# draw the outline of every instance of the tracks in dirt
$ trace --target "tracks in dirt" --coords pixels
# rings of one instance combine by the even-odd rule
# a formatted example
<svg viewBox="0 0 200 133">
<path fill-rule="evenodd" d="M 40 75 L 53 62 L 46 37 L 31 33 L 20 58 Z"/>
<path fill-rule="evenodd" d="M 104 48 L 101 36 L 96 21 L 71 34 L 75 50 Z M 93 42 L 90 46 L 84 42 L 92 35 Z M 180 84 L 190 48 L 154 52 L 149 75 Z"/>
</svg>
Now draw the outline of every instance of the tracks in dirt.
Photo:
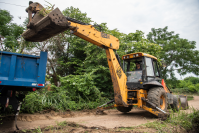
<svg viewBox="0 0 200 133">
<path fill-rule="evenodd" d="M 96 115 L 96 110 L 89 110 L 73 112 L 69 111 L 63 112 L 48 111 L 43 114 L 20 114 L 18 118 L 18 127 L 21 129 L 30 129 L 39 128 L 37 127 L 43 128 L 52 125 L 57 125 L 57 123 L 65 121 L 68 123 L 75 123 L 82 126 L 87 127 L 88 131 L 92 130 L 93 127 L 98 128 L 105 129 L 112 129 L 116 127 L 131 127 L 140 125 L 145 123 L 150 122 L 157 120 L 158 119 L 148 112 L 141 109 L 135 108 L 129 113 L 125 114 L 113 109 L 114 110 L 109 110 L 105 111 L 106 115 Z M 0 125 L 0 131 L 4 131 L 6 132 L 15 130 L 14 121 L 13 122 L 14 118 L 13 116 L 3 117 L 3 125 Z M 194 100 L 189 101 L 189 106 L 191 106 L 195 108 L 199 108 L 199 96 L 194 96 Z M 70 129 L 72 130 L 73 127 L 69 126 Z M 189 112 L 189 109 L 184 111 Z M 87 129 L 82 127 L 81 129 Z"/>
</svg>

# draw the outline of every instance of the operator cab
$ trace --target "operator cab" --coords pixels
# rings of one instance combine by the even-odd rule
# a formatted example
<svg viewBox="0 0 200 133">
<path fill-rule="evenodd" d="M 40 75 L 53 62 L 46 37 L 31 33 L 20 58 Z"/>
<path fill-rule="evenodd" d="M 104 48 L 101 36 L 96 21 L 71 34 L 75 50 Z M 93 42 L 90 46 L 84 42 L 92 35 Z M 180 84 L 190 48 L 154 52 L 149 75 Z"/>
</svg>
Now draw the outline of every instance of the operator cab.
<svg viewBox="0 0 200 133">
<path fill-rule="evenodd" d="M 125 73 L 127 77 L 127 84 L 128 88 L 143 88 L 143 83 L 149 82 L 151 81 L 160 80 L 161 77 L 160 72 L 159 66 L 158 63 L 157 58 L 151 55 L 140 52 L 136 53 L 134 53 L 125 55 L 122 57 L 123 61 L 123 70 Z"/>
</svg>

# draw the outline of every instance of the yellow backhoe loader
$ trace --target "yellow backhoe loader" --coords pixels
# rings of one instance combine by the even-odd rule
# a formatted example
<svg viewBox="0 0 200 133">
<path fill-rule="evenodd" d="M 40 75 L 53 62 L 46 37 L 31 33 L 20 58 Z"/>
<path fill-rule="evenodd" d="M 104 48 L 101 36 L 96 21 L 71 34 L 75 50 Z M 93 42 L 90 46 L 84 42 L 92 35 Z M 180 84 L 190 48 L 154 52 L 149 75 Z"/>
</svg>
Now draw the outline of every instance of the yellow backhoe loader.
<svg viewBox="0 0 200 133">
<path fill-rule="evenodd" d="M 27 41 L 36 42 L 41 42 L 46 40 L 66 30 L 70 30 L 72 34 L 73 34 L 89 42 L 102 48 L 106 50 L 107 60 L 112 80 L 114 92 L 114 100 L 111 101 L 97 108 L 100 109 L 104 109 L 108 108 L 103 106 L 111 103 L 115 104 L 109 107 L 116 107 L 119 111 L 124 112 L 129 112 L 135 104 L 138 108 L 142 108 L 159 117 L 166 118 L 169 114 L 166 112 L 169 104 L 174 110 L 180 110 L 181 106 L 183 108 L 188 108 L 187 100 L 187 96 L 177 96 L 173 95 L 169 88 L 165 85 L 164 80 L 161 79 L 160 69 L 157 60 L 157 58 L 151 55 L 139 52 L 125 55 L 122 57 L 123 63 L 123 68 L 118 61 L 120 61 L 119 57 L 115 55 L 115 50 L 119 49 L 119 39 L 113 36 L 99 31 L 94 28 L 94 26 L 84 23 L 69 17 L 64 16 L 58 8 L 57 8 L 49 13 L 46 13 L 42 5 L 36 2 L 36 3 L 29 2 L 29 6 L 26 10 L 28 13 L 29 18 L 29 22 L 27 26 L 27 30 L 22 34 L 23 38 Z M 32 18 L 32 13 L 34 15 Z"/>
</svg>

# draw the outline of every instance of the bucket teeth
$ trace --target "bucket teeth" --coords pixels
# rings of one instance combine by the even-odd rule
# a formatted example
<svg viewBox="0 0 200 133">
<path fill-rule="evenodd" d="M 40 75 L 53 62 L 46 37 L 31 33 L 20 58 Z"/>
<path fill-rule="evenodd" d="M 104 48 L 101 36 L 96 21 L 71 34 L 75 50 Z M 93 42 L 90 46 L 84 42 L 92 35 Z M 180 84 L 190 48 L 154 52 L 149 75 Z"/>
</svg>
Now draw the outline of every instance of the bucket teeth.
<svg viewBox="0 0 200 133">
<path fill-rule="evenodd" d="M 56 9 L 51 12 L 40 20 L 39 20 L 36 22 L 31 24 L 31 27 L 25 31 L 22 35 L 23 37 L 26 41 L 37 42 L 41 42 L 47 40 L 47 39 L 52 37 L 68 29 L 69 28 L 69 24 L 67 19 L 66 18 L 57 7 Z M 33 19 L 34 21 L 34 18 Z"/>
</svg>

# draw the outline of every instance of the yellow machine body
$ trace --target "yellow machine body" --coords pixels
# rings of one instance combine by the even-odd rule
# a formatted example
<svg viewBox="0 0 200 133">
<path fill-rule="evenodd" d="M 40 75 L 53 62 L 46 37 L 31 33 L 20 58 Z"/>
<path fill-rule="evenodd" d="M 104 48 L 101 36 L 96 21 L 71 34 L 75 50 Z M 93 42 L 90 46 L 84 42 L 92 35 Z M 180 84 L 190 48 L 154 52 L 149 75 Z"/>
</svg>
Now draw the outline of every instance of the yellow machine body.
<svg viewBox="0 0 200 133">
<path fill-rule="evenodd" d="M 29 23 L 26 31 L 22 35 L 25 40 L 35 42 L 41 42 L 46 40 L 66 30 L 71 30 L 71 33 L 93 44 L 105 49 L 108 64 L 112 80 L 114 92 L 114 97 L 115 107 L 120 106 L 127 107 L 135 105 L 140 108 L 142 108 L 158 116 L 159 116 L 159 112 L 154 109 L 150 108 L 146 106 L 147 100 L 147 90 L 142 89 L 134 90 L 127 90 L 127 77 L 120 65 L 114 51 L 115 50 L 119 49 L 119 39 L 113 36 L 99 31 L 95 29 L 92 25 L 82 24 L 64 16 L 58 8 L 47 14 L 43 16 L 38 12 L 44 8 L 38 3 L 31 3 L 27 9 L 27 11 L 29 14 Z M 138 53 L 128 54 L 123 56 L 122 59 L 124 60 L 128 59 L 132 59 L 145 56 L 153 59 L 157 60 L 157 58 L 151 55 L 139 52 Z M 132 100 L 137 100 L 137 102 L 132 104 L 128 103 L 129 98 L 127 94 L 131 91 L 135 91 L 137 95 L 136 99 L 132 98 Z M 35 17 L 31 18 L 31 13 L 35 13 L 36 15 Z"/>
</svg>

